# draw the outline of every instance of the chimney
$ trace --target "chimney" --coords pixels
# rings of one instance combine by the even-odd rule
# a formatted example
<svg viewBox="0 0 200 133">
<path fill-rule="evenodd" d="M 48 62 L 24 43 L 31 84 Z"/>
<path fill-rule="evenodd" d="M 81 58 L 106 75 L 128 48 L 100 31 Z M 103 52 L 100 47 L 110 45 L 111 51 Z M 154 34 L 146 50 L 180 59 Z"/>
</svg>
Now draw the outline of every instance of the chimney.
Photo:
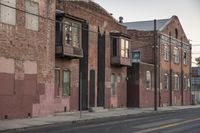
<svg viewBox="0 0 200 133">
<path fill-rule="evenodd" d="M 123 23 L 123 17 L 121 15 L 119 18 L 119 23 Z"/>
</svg>

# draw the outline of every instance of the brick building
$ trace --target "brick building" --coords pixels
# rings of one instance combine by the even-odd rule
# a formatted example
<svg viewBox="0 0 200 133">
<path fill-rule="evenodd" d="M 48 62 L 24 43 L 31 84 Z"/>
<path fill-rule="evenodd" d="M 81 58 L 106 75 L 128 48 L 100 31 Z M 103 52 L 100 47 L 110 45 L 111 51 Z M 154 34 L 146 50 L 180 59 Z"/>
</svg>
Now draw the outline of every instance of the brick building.
<svg viewBox="0 0 200 133">
<path fill-rule="evenodd" d="M 62 76 L 57 76 L 56 81 L 58 82 L 59 94 L 59 100 L 67 100 L 69 104 L 64 106 L 69 110 L 77 110 L 79 107 L 79 92 L 82 100 L 82 109 L 87 109 L 91 107 L 103 107 L 107 108 L 126 107 L 126 94 L 127 96 L 126 88 L 127 66 L 131 66 L 130 53 L 130 42 L 129 44 L 130 37 L 125 33 L 127 32 L 126 27 L 114 19 L 107 11 L 97 4 L 91 1 L 60 1 L 57 5 L 57 27 L 61 27 L 57 31 L 56 54 L 57 52 L 56 63 L 56 71 Z M 69 75 L 70 78 L 67 79 L 68 87 L 65 86 L 64 71 L 62 70 L 68 70 Z M 66 96 L 64 90 L 68 90 L 69 93 Z M 79 82 L 83 86 L 80 88 Z"/>
<path fill-rule="evenodd" d="M 55 41 L 55 24 L 54 20 L 55 16 L 55 0 L 42 1 L 40 0 L 34 0 L 34 2 L 31 0 L 0 0 L 0 12 L 1 16 L 0 21 L 0 119 L 5 119 L 25 117 L 29 117 L 41 115 L 51 114 L 53 113 L 53 109 L 54 97 L 53 99 L 54 82 L 55 46 L 54 47 Z"/>
<path fill-rule="evenodd" d="M 177 16 L 172 16 L 171 18 L 158 20 L 156 22 L 156 30 L 154 33 L 154 21 L 150 21 L 128 22 L 123 24 L 128 27 L 128 32 L 132 39 L 131 45 L 132 49 L 133 64 L 128 70 L 128 106 L 145 107 L 153 107 L 154 103 L 154 46 L 154 39 L 157 45 L 156 49 L 157 61 L 157 78 L 158 96 L 157 98 L 159 106 L 180 105 L 187 105 L 191 103 L 190 73 L 191 59 L 191 45 L 188 40 L 181 25 Z"/>
</svg>

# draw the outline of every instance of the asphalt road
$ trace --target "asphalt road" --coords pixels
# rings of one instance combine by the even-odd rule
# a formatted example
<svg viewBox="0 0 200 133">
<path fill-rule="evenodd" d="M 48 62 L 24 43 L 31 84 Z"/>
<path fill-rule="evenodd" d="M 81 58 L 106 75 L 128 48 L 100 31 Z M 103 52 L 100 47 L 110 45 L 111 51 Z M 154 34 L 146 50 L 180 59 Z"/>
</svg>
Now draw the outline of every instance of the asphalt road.
<svg viewBox="0 0 200 133">
<path fill-rule="evenodd" d="M 10 132 L 8 133 L 200 133 L 200 108 L 196 108 L 198 109 L 191 109 L 181 110 L 173 112 L 169 112 L 152 114 L 147 114 L 143 115 L 135 116 L 122 117 L 114 119 L 106 120 L 89 121 L 84 123 L 76 123 L 70 124 L 64 123 L 46 126 L 44 127 L 40 127 L 29 129 L 21 130 Z"/>
</svg>

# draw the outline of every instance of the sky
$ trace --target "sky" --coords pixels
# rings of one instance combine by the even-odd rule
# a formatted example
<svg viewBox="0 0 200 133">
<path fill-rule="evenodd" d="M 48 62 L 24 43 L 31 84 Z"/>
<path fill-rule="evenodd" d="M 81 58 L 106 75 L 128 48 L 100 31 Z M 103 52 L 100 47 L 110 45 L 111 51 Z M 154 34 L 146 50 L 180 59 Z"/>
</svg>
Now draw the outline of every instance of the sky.
<svg viewBox="0 0 200 133">
<path fill-rule="evenodd" d="M 138 21 L 148 20 L 169 18 L 174 15 L 178 16 L 179 19 L 188 39 L 189 39 L 193 47 L 192 48 L 192 66 L 195 66 L 195 58 L 200 56 L 200 0 L 92 0 L 94 1 L 100 5 L 110 13 L 112 13 L 114 18 L 118 20 L 119 16 L 120 16 L 124 17 L 123 22 Z M 199 46 L 195 46 L 195 45 L 199 45 Z"/>
</svg>

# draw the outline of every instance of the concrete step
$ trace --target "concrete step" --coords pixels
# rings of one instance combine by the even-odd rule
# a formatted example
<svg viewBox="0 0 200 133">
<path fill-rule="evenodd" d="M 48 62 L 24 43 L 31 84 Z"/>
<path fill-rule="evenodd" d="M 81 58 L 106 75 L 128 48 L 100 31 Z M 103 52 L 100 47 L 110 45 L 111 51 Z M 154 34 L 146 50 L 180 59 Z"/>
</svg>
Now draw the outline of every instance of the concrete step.
<svg viewBox="0 0 200 133">
<path fill-rule="evenodd" d="M 91 107 L 87 110 L 90 112 L 104 112 L 109 110 L 107 109 L 106 109 L 103 107 Z"/>
</svg>

